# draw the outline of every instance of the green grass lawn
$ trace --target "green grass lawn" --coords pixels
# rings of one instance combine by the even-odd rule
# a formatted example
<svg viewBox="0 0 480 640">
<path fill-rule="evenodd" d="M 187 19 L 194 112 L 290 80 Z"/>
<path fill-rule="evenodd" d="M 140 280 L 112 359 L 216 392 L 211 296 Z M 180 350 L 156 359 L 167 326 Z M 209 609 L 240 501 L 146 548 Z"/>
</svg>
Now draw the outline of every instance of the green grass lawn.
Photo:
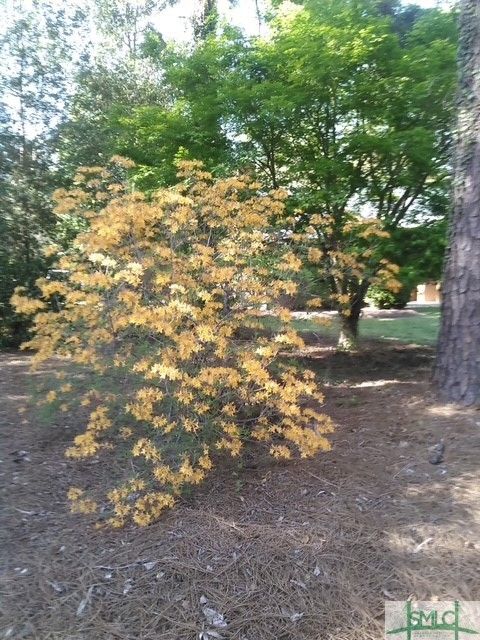
<svg viewBox="0 0 480 640">
<path fill-rule="evenodd" d="M 420 345 L 432 345 L 436 343 L 439 327 L 440 311 L 439 307 L 419 306 L 414 308 L 418 315 L 394 318 L 364 318 L 360 320 L 360 337 L 370 339 L 381 339 L 406 343 L 414 343 Z M 329 327 L 319 326 L 315 321 L 305 320 L 295 320 L 295 328 L 301 332 L 314 332 L 329 338 L 337 338 L 339 333 L 339 323 L 335 318 Z"/>
<path fill-rule="evenodd" d="M 361 336 L 369 338 L 378 338 L 406 343 L 413 343 L 421 345 L 433 345 L 436 343 L 438 334 L 440 317 L 440 311 L 439 307 L 416 307 L 419 316 L 392 318 L 368 318 L 360 320 L 360 330 Z"/>
</svg>

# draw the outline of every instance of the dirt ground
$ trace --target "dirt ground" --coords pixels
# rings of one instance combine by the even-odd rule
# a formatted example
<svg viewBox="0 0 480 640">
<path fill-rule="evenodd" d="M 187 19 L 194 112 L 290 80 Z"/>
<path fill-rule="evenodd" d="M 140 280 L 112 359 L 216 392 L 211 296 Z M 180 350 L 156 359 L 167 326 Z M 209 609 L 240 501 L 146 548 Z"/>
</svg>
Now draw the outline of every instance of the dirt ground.
<svg viewBox="0 0 480 640">
<path fill-rule="evenodd" d="M 325 385 L 326 410 L 337 422 L 332 451 L 309 461 L 294 461 L 280 465 L 259 457 L 253 468 L 222 469 L 153 527 L 107 532 L 95 531 L 87 520 L 68 514 L 64 495 L 69 485 L 99 481 L 107 471 L 94 461 L 74 465 L 62 455 L 75 430 L 70 420 L 58 416 L 51 426 L 39 425 L 34 411 L 19 414 L 35 378 L 28 370 L 28 356 L 15 353 L 0 355 L 1 429 L 0 479 L 2 496 L 0 638 L 52 640 L 217 640 L 363 640 L 383 638 L 383 601 L 393 599 L 480 599 L 480 512 L 479 499 L 480 411 L 453 408 L 435 403 L 428 383 L 432 357 L 431 350 L 372 344 L 367 352 L 349 356 L 310 346 L 306 356 L 307 365 L 316 369 Z M 431 450 L 442 438 L 445 444 L 444 463 L 430 464 Z"/>
</svg>

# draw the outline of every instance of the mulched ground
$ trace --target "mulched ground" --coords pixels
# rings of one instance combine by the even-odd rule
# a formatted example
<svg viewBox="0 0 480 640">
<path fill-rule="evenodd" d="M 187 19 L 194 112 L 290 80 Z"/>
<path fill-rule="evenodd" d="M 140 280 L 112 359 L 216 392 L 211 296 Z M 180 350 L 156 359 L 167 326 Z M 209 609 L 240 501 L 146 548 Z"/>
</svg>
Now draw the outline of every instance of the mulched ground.
<svg viewBox="0 0 480 640">
<path fill-rule="evenodd" d="M 28 371 L 28 356 L 16 353 L 0 355 L 1 492 L 2 496 L 0 638 L 52 640 L 212 640 L 220 638 L 242 640 L 376 640 L 383 637 L 383 601 L 393 599 L 480 599 L 480 518 L 479 493 L 480 411 L 459 409 L 435 403 L 428 383 L 433 354 L 427 349 L 370 344 L 365 352 L 349 356 L 310 344 L 305 354 L 306 365 L 315 368 L 325 385 L 326 410 L 337 422 L 332 451 L 309 461 L 278 465 L 259 456 L 253 468 L 225 467 L 153 527 L 104 533 L 94 530 L 86 520 L 67 513 L 65 491 L 72 484 L 100 481 L 110 472 L 97 462 L 73 464 L 62 455 L 77 426 L 60 416 L 49 427 L 38 423 L 35 409 L 26 414 L 19 413 L 37 377 Z M 430 449 L 444 438 L 445 462 L 435 465 L 429 464 Z"/>
</svg>

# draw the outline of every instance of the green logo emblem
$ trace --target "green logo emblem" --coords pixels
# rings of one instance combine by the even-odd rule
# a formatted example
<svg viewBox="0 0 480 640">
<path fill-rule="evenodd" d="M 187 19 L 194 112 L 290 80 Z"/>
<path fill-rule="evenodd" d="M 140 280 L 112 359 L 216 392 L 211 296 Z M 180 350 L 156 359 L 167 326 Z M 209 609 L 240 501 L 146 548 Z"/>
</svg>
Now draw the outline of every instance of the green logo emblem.
<svg viewBox="0 0 480 640">
<path fill-rule="evenodd" d="M 443 632 L 450 632 L 452 635 L 449 640 L 460 640 L 460 634 L 470 634 L 479 635 L 479 631 L 461 626 L 460 618 L 461 616 L 461 609 L 459 601 L 455 601 L 453 609 L 445 610 L 439 610 L 432 607 L 427 610 L 414 609 L 411 601 L 406 601 L 406 620 L 405 625 L 394 629 L 386 630 L 386 635 L 399 634 L 406 634 L 405 640 L 414 640 L 416 632 L 423 632 L 421 638 L 430 638 L 435 639 L 440 638 L 447 640 L 448 636 L 443 634 Z M 431 634 L 426 635 L 426 632 L 436 632 Z M 440 603 L 431 603 L 434 605 Z"/>
</svg>

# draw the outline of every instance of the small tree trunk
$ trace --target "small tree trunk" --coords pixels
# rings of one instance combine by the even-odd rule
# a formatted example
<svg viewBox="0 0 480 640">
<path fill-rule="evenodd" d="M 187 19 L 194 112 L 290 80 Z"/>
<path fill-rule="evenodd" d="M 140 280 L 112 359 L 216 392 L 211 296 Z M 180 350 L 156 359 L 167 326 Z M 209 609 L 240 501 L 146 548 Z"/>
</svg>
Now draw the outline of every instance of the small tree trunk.
<svg viewBox="0 0 480 640">
<path fill-rule="evenodd" d="M 357 348 L 359 331 L 359 321 L 365 301 L 365 297 L 369 287 L 369 281 L 365 279 L 359 283 L 357 290 L 354 296 L 347 314 L 339 310 L 339 315 L 341 327 L 337 348 L 338 350 L 349 351 Z"/>
<path fill-rule="evenodd" d="M 341 328 L 337 346 L 337 350 L 347 351 L 351 351 L 356 349 L 358 342 L 358 334 L 359 314 L 355 315 L 354 314 L 346 315 L 339 313 Z"/>
<path fill-rule="evenodd" d="M 456 148 L 454 194 L 454 212 L 451 224 L 449 245 L 445 267 L 442 303 L 442 317 L 435 374 L 435 378 L 440 394 L 445 400 L 468 405 L 480 402 L 480 6 L 477 0 L 462 0 L 460 23 L 458 125 Z"/>
</svg>

